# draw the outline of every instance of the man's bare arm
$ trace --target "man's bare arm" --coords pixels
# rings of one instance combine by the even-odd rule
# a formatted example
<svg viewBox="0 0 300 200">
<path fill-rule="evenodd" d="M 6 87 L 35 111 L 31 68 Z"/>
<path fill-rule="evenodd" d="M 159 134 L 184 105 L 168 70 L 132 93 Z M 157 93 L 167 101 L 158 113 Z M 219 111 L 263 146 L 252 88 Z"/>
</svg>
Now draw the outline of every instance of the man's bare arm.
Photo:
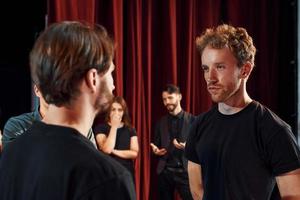
<svg viewBox="0 0 300 200">
<path fill-rule="evenodd" d="M 201 165 L 198 164 L 191 161 L 188 161 L 188 172 L 190 188 L 192 195 L 194 200 L 202 200 L 204 191 L 203 188 L 202 180 Z"/>
<path fill-rule="evenodd" d="M 277 184 L 280 192 L 281 198 L 283 200 L 300 200 L 300 167 L 299 169 L 280 175 L 276 177 Z"/>
</svg>

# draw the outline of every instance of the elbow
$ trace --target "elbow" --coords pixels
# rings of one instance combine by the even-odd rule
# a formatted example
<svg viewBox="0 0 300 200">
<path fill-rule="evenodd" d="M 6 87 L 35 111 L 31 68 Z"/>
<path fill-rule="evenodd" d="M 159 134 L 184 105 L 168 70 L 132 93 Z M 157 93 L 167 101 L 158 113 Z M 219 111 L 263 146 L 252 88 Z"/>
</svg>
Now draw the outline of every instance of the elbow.
<svg viewBox="0 0 300 200">
<path fill-rule="evenodd" d="M 103 147 L 103 148 L 100 149 L 106 154 L 111 154 L 113 149 Z"/>
<path fill-rule="evenodd" d="M 111 154 L 113 152 L 109 150 L 104 150 L 102 151 L 106 154 Z"/>
<path fill-rule="evenodd" d="M 191 190 L 191 192 L 193 199 L 202 200 L 203 198 L 203 191 L 195 191 Z"/>
<path fill-rule="evenodd" d="M 130 149 L 129 152 L 130 152 L 128 156 L 130 156 L 127 158 L 132 159 L 136 159 L 138 155 L 138 150 L 136 150 Z"/>
<path fill-rule="evenodd" d="M 190 182 L 190 189 L 193 199 L 202 200 L 204 194 L 203 185 L 201 183 L 196 185 Z"/>
<path fill-rule="evenodd" d="M 134 151 L 133 150 L 132 159 L 136 159 L 138 155 L 138 151 Z"/>
</svg>

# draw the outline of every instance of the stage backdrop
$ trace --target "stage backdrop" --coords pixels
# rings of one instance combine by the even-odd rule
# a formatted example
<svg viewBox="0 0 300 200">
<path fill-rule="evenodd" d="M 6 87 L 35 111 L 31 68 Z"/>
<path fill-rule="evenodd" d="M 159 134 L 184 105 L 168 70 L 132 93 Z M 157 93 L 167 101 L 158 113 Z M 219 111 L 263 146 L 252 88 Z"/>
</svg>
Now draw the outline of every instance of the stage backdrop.
<svg viewBox="0 0 300 200">
<path fill-rule="evenodd" d="M 257 49 L 256 65 L 248 84 L 250 96 L 266 105 L 276 112 L 295 128 L 296 114 L 296 73 L 294 73 L 296 62 L 295 55 L 296 38 L 295 25 L 296 1 L 248 0 L 122 0 L 48 0 L 48 18 L 50 23 L 66 20 L 81 20 L 104 25 L 113 37 L 117 45 L 115 59 L 116 70 L 114 75 L 116 88 L 115 94 L 124 96 L 128 104 L 133 123 L 137 130 L 140 147 L 140 153 L 136 163 L 136 184 L 138 199 L 145 200 L 156 199 L 156 187 L 155 160 L 151 154 L 149 144 L 154 135 L 154 124 L 166 111 L 163 106 L 161 98 L 161 89 L 168 83 L 177 84 L 181 89 L 183 97 L 182 108 L 196 115 L 210 108 L 212 103 L 208 95 L 200 66 L 200 58 L 195 49 L 195 37 L 201 33 L 208 27 L 224 23 L 228 23 L 232 25 L 245 27 L 253 38 Z"/>
</svg>

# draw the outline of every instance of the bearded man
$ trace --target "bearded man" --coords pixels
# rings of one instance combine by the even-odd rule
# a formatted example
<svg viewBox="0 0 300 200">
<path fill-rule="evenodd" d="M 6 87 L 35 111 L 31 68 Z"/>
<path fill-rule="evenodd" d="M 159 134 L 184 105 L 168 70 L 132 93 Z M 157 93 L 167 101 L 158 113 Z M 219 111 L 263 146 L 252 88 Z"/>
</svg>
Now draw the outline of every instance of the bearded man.
<svg viewBox="0 0 300 200">
<path fill-rule="evenodd" d="M 174 200 L 174 192 L 176 189 L 183 200 L 187 200 L 192 199 L 189 187 L 187 168 L 187 161 L 184 156 L 185 142 L 188 135 L 191 124 L 194 119 L 194 116 L 187 112 L 183 111 L 180 104 L 182 97 L 179 87 L 171 84 L 168 84 L 164 89 L 162 93 L 162 98 L 164 105 L 168 111 L 168 114 L 164 116 L 157 122 L 155 130 L 155 137 L 153 143 L 150 144 L 153 152 L 159 159 L 157 168 L 158 180 L 158 199 L 169 200 Z"/>
</svg>

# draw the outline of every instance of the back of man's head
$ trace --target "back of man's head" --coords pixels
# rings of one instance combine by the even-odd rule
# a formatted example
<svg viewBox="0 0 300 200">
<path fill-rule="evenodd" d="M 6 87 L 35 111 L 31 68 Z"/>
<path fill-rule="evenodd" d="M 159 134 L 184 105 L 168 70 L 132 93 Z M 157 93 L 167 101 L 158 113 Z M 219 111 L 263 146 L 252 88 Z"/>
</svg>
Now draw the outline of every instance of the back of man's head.
<svg viewBox="0 0 300 200">
<path fill-rule="evenodd" d="M 113 56 L 114 47 L 112 39 L 108 35 L 104 27 L 95 25 L 89 25 L 79 22 L 74 22 L 67 21 L 53 24 L 46 29 L 38 38 L 31 52 L 30 57 L 31 72 L 33 81 L 35 82 L 43 95 L 46 102 L 58 106 L 70 104 L 80 93 L 79 84 L 85 75 L 91 68 L 95 68 L 100 73 L 106 73 L 110 66 Z"/>
</svg>

